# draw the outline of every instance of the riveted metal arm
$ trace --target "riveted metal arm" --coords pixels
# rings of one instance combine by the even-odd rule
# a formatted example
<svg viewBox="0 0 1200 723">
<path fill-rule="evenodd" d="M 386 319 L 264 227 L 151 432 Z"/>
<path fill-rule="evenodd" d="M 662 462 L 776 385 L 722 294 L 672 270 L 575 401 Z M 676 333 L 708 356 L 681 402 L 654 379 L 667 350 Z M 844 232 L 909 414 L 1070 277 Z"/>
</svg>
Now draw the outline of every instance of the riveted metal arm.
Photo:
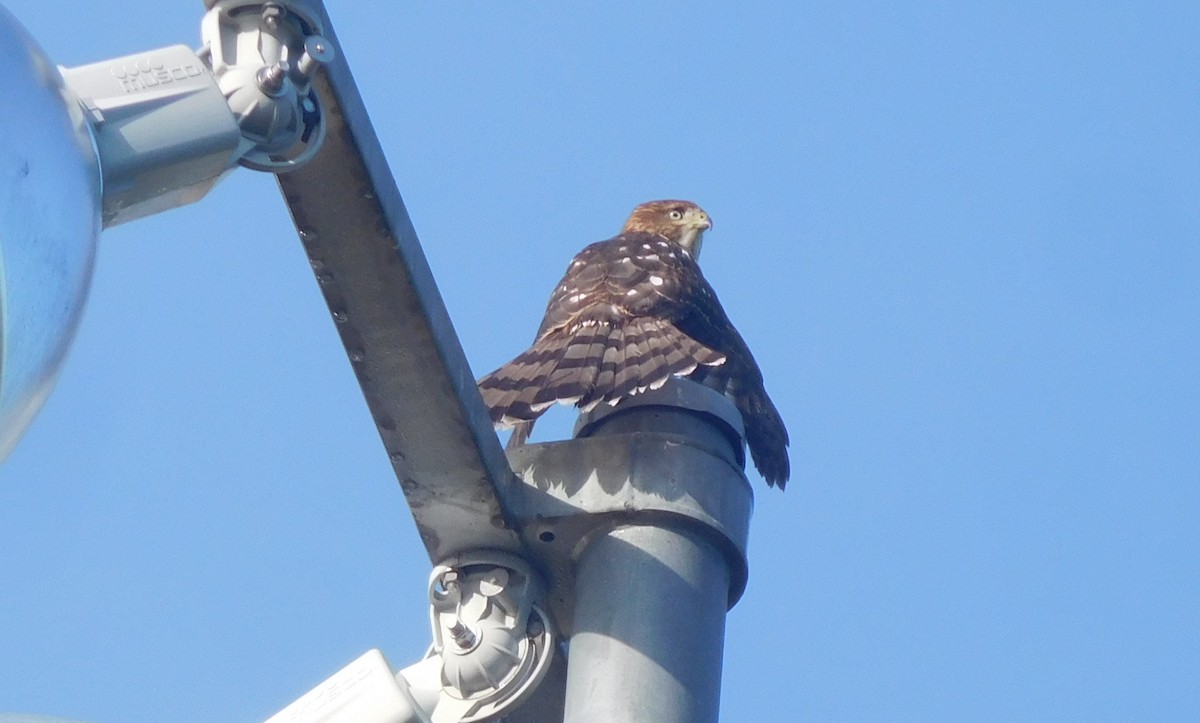
<svg viewBox="0 0 1200 723">
<path fill-rule="evenodd" d="M 327 135 L 320 151 L 303 167 L 277 178 L 339 334 L 431 560 L 436 563 L 468 550 L 495 549 L 518 553 L 522 548 L 503 505 L 503 489 L 514 481 L 410 219 L 342 51 L 316 77 L 313 85 L 323 104 Z M 289 3 L 288 7 L 301 6 L 322 25 L 324 37 L 337 47 L 337 35 L 320 3 Z"/>
</svg>

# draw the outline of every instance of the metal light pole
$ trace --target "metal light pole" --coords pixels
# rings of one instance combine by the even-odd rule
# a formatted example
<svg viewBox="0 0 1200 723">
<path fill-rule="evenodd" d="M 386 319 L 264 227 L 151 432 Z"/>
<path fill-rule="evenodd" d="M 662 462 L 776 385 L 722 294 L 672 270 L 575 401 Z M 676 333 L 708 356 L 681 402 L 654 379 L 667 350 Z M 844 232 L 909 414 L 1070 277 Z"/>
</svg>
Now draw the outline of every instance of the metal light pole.
<svg viewBox="0 0 1200 723">
<path fill-rule="evenodd" d="M 720 552 L 694 532 L 675 525 L 646 523 L 616 527 L 590 543 L 578 563 L 574 628 L 570 643 L 564 722 L 571 723 L 596 723 L 616 720 L 673 723 L 716 721 L 718 717 L 721 667 L 728 569 Z"/>
<path fill-rule="evenodd" d="M 736 409 L 718 393 L 691 382 L 678 379 L 659 390 L 644 393 L 581 420 L 575 440 L 532 445 L 509 452 L 509 459 L 526 486 L 514 490 L 512 508 L 531 552 L 551 574 L 550 607 L 569 640 L 564 721 L 578 723 L 610 721 L 716 722 L 718 714 L 725 612 L 743 592 L 747 576 L 745 552 L 753 496 L 743 473 L 742 423 Z"/>
</svg>

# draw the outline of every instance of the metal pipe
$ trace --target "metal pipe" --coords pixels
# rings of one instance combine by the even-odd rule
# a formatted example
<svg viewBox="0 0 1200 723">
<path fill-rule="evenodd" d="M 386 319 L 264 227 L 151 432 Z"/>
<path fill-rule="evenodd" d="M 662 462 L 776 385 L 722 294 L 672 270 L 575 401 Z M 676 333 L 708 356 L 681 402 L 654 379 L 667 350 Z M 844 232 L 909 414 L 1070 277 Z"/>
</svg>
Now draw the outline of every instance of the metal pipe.
<svg viewBox="0 0 1200 723">
<path fill-rule="evenodd" d="M 653 721 L 659 723 L 697 723 L 718 720 L 725 615 L 729 588 L 729 569 L 724 555 L 696 530 L 670 523 L 661 525 L 639 524 L 615 528 L 592 541 L 579 560 L 576 582 L 575 630 L 570 641 L 564 723 L 596 723 L 612 721 Z"/>
<path fill-rule="evenodd" d="M 582 418 L 573 442 L 575 475 L 598 481 L 608 502 L 585 497 L 586 484 L 574 497 L 591 511 L 591 527 L 571 544 L 574 559 L 564 723 L 643 721 L 658 723 L 704 723 L 718 720 L 725 616 L 746 582 L 744 535 L 752 507 L 750 490 L 740 469 L 744 462 L 741 417 L 720 394 L 684 380 Z M 543 473 L 555 474 L 552 452 L 542 451 Z M 556 475 L 564 485 L 573 487 L 571 474 Z M 555 529 L 566 533 L 570 526 L 559 523 Z"/>
</svg>

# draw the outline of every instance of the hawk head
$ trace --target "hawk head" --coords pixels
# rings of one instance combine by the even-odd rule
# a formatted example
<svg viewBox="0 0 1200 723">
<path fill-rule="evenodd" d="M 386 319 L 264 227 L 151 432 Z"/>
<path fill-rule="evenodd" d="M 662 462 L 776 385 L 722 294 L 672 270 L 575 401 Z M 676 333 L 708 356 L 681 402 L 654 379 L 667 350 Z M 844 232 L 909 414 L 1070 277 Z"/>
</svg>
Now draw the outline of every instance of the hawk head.
<svg viewBox="0 0 1200 723">
<path fill-rule="evenodd" d="M 662 236 L 667 240 L 678 244 L 690 253 L 693 258 L 698 260 L 704 230 L 712 229 L 712 222 L 707 213 L 692 202 L 679 200 L 660 200 L 641 204 L 634 209 L 623 229 L 623 233 L 648 233 Z"/>
</svg>

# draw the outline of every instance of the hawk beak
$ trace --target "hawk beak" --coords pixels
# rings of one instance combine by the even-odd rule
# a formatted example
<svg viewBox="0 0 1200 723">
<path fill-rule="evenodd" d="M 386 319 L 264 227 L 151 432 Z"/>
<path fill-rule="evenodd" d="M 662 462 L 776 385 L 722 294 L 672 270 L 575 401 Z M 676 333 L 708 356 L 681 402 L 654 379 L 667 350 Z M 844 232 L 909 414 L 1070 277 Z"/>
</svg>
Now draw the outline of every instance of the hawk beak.
<svg viewBox="0 0 1200 723">
<path fill-rule="evenodd" d="M 708 214 L 701 213 L 698 218 L 697 227 L 702 230 L 708 230 L 712 229 L 713 225 L 711 219 L 706 215 Z"/>
</svg>

